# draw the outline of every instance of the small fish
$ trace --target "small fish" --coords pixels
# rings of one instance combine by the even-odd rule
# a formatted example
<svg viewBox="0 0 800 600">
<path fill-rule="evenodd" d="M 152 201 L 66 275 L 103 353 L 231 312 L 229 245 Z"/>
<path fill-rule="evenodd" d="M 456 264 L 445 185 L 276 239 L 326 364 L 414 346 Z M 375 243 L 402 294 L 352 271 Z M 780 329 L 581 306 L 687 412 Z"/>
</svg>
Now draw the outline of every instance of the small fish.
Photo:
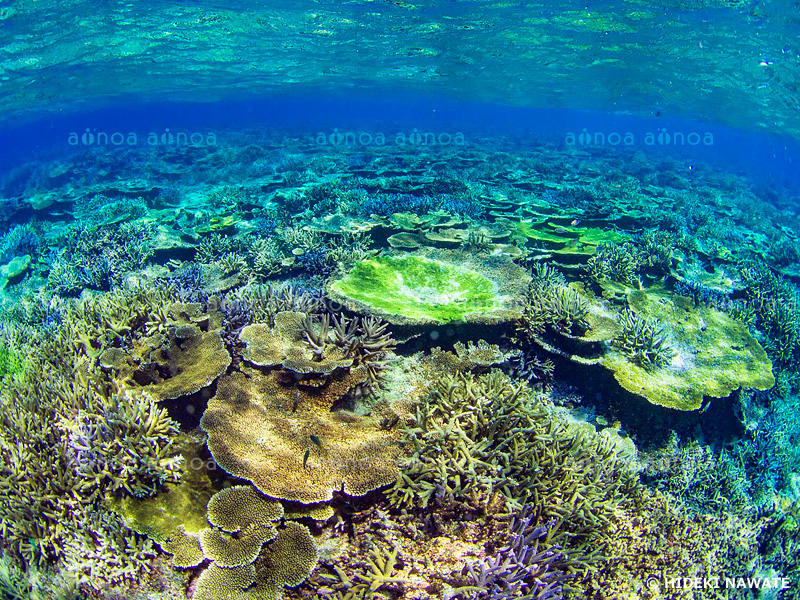
<svg viewBox="0 0 800 600">
<path fill-rule="evenodd" d="M 310 449 L 308 449 L 304 452 L 303 461 L 303 469 L 307 468 L 307 462 L 309 458 L 310 454 Z"/>
<path fill-rule="evenodd" d="M 321 440 L 315 435 L 309 435 L 311 442 L 315 444 L 320 450 L 322 449 Z"/>
<path fill-rule="evenodd" d="M 576 226 L 580 224 L 580 219 L 576 218 L 577 219 L 573 219 L 570 223 L 571 226 Z"/>
<path fill-rule="evenodd" d="M 557 227 L 555 230 L 556 233 L 562 234 L 567 232 L 567 230 L 563 227 Z"/>
<path fill-rule="evenodd" d="M 293 414 L 297 410 L 299 403 L 299 390 L 297 390 L 296 389 L 295 396 L 292 407 L 292 410 Z"/>
</svg>

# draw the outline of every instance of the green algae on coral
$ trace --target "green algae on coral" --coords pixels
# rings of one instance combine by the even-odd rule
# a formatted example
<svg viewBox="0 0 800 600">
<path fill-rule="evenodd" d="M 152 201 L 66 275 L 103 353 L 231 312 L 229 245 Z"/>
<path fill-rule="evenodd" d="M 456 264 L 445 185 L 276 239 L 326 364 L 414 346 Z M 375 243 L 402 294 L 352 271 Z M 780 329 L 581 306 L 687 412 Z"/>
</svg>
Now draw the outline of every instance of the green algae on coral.
<svg viewBox="0 0 800 600">
<path fill-rule="evenodd" d="M 436 324 L 460 321 L 503 320 L 502 313 L 511 308 L 509 298 L 500 292 L 498 284 L 474 268 L 439 258 L 414 254 L 403 256 L 382 256 L 361 261 L 346 275 L 330 284 L 329 289 L 334 297 L 361 312 L 376 313 L 390 322 L 401 324 Z"/>
<path fill-rule="evenodd" d="M 627 303 L 640 313 L 657 319 L 669 329 L 675 354 L 668 365 L 655 370 L 648 370 L 634 363 L 620 352 L 611 350 L 602 360 L 602 364 L 613 372 L 618 383 L 630 392 L 644 397 L 653 404 L 684 411 L 696 410 L 702 406 L 704 397 L 725 397 L 740 387 L 762 390 L 771 388 L 775 382 L 772 372 L 772 364 L 764 350 L 742 323 L 719 311 L 708 307 L 694 307 L 689 299 L 674 295 L 661 287 L 655 287 L 645 290 L 628 290 Z"/>
</svg>

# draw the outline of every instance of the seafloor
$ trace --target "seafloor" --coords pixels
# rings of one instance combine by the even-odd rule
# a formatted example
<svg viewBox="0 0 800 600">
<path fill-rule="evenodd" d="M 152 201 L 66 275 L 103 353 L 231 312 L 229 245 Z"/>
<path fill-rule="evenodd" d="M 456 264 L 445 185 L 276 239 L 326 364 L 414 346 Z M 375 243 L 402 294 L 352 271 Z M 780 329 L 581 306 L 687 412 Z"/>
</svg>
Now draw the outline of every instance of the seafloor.
<svg viewBox="0 0 800 600">
<path fill-rule="evenodd" d="M 463 144 L 348 147 L 255 132 L 220 136 L 216 144 L 90 149 L 17 167 L 2 182 L 0 401 L 0 589 L 5 598 L 191 598 L 195 600 L 305 598 L 761 598 L 776 597 L 765 577 L 789 579 L 782 598 L 797 597 L 800 502 L 800 375 L 798 199 L 785 192 L 712 167 L 661 155 L 486 139 Z M 669 582 L 692 577 L 758 577 L 742 588 L 686 590 Z"/>
</svg>

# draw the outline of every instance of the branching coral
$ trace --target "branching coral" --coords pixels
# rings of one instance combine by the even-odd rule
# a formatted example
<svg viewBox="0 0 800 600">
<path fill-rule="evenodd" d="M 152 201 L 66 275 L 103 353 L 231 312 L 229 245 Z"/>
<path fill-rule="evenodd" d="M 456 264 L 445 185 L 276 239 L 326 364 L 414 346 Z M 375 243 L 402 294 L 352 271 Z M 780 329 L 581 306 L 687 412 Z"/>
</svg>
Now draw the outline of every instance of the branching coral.
<svg viewBox="0 0 800 600">
<path fill-rule="evenodd" d="M 764 263 L 743 263 L 740 267 L 741 278 L 746 285 L 745 292 L 751 308 L 757 317 L 756 322 L 757 326 L 764 330 L 768 338 L 765 347 L 776 361 L 783 366 L 793 367 L 800 362 L 800 315 L 797 310 L 798 302 L 798 292 L 788 281 L 777 275 Z"/>
<path fill-rule="evenodd" d="M 587 329 L 587 325 L 585 321 L 589 308 L 589 302 L 578 292 L 569 286 L 557 285 L 542 285 L 532 284 L 522 313 L 521 328 L 528 333 L 539 335 L 550 329 L 560 334 L 571 335 L 579 335 Z"/>
<path fill-rule="evenodd" d="M 672 264 L 675 251 L 671 235 L 666 232 L 658 230 L 648 230 L 642 234 L 640 242 L 641 248 L 639 261 L 643 270 L 656 277 L 662 277 L 669 274 Z"/>
<path fill-rule="evenodd" d="M 509 528 L 508 541 L 492 556 L 464 566 L 465 574 L 469 584 L 455 589 L 445 591 L 445 597 L 462 596 L 471 600 L 508 600 L 521 597 L 532 600 L 555 600 L 563 597 L 563 583 L 572 579 L 573 575 L 569 573 L 569 562 L 557 546 L 552 546 L 549 541 L 549 530 L 555 523 L 537 525 L 532 507 L 527 504 L 515 515 Z"/>
<path fill-rule="evenodd" d="M 536 382 L 548 382 L 552 380 L 555 369 L 555 364 L 548 358 L 542 358 L 531 352 L 521 353 L 511 359 L 511 375 L 516 378 L 525 381 L 530 385 Z"/>
<path fill-rule="evenodd" d="M 280 312 L 301 312 L 308 315 L 322 313 L 324 308 L 321 295 L 313 291 L 304 290 L 290 286 L 277 287 L 262 285 L 248 285 L 238 290 L 228 299 L 228 303 L 241 305 L 243 310 L 248 316 L 249 322 L 266 324 L 274 327 L 274 316 Z"/>
<path fill-rule="evenodd" d="M 642 316 L 629 308 L 620 313 L 621 334 L 613 341 L 613 345 L 619 349 L 637 364 L 647 369 L 656 369 L 664 366 L 669 363 L 673 355 L 663 327 L 657 321 Z"/>
<path fill-rule="evenodd" d="M 401 548 L 397 544 L 388 549 L 380 545 L 373 544 L 365 558 L 365 569 L 351 577 L 340 569 L 336 569 L 336 576 L 330 575 L 323 576 L 325 579 L 334 582 L 344 588 L 344 593 L 339 593 L 337 598 L 341 600 L 354 600 L 367 597 L 383 597 L 384 593 L 398 592 L 402 590 L 402 586 L 408 579 L 407 569 L 398 570 L 398 554 Z"/>
<path fill-rule="evenodd" d="M 631 244 L 624 244 L 604 243 L 598 245 L 596 253 L 590 258 L 587 264 L 587 270 L 590 277 L 596 281 L 607 279 L 635 286 L 639 281 L 640 260 L 636 248 Z"/>
<path fill-rule="evenodd" d="M 418 404 L 414 423 L 406 431 L 408 441 L 414 448 L 413 454 L 402 461 L 400 478 L 388 493 L 392 505 L 429 510 L 438 506 L 460 507 L 484 507 L 498 499 L 511 508 L 518 509 L 527 502 L 532 502 L 537 526 L 555 520 L 556 525 L 549 539 L 561 544 L 567 557 L 581 561 L 584 570 L 605 542 L 604 530 L 612 522 L 616 510 L 627 505 L 636 485 L 634 478 L 616 457 L 614 450 L 599 440 L 582 440 L 556 420 L 525 386 L 512 384 L 505 375 L 496 371 L 484 376 L 449 376 L 433 383 L 430 393 Z"/>
<path fill-rule="evenodd" d="M 8 552 L 31 566 L 60 561 L 79 576 L 84 586 L 100 588 L 137 577 L 154 553 L 120 521 L 102 510 L 104 502 L 112 496 L 148 495 L 180 476 L 182 461 L 173 444 L 179 429 L 166 412 L 144 396 L 125 393 L 115 388 L 98 367 L 98 357 L 110 344 L 125 344 L 135 330 L 143 327 L 158 302 L 159 294 L 113 293 L 101 301 L 83 300 L 64 310 L 62 324 L 48 335 L 35 333 L 24 345 L 28 369 L 12 380 L 7 379 L 3 388 L 3 409 L 0 414 L 0 519 L 4 524 L 3 539 Z"/>
<path fill-rule="evenodd" d="M 2 518 L 10 525 L 3 538 L 19 552 L 26 555 L 31 549 L 30 541 L 36 539 L 35 554 L 45 557 L 58 557 L 63 550 L 63 529 L 54 525 L 62 520 L 77 518 L 105 493 L 113 491 L 140 495 L 151 493 L 162 482 L 175 480 L 180 472 L 180 461 L 172 457 L 170 445 L 177 428 L 164 411 L 142 397 L 122 395 L 110 398 L 93 390 L 67 387 L 58 379 L 37 374 L 37 393 L 25 392 L 25 398 L 16 399 L 1 412 L 0 437 L 5 441 L 0 446 L 0 473 L 6 482 L 2 490 Z M 24 389 L 28 382 L 19 382 L 10 393 L 15 395 Z M 14 442 L 21 431 L 25 432 L 24 444 Z"/>
<path fill-rule="evenodd" d="M 63 248 L 52 260 L 47 284 L 57 293 L 64 295 L 77 295 L 84 288 L 106 290 L 121 284 L 125 275 L 143 266 L 153 253 L 151 242 L 155 235 L 154 226 L 133 222 L 118 226 L 94 227 L 83 225 L 76 226 L 67 231 L 62 240 Z"/>
<path fill-rule="evenodd" d="M 88 522 L 83 523 L 66 538 L 63 561 L 66 571 L 80 584 L 98 590 L 125 582 L 131 583 L 152 570 L 151 560 L 158 554 L 151 541 L 128 530 L 118 517 L 112 513 L 90 513 Z"/>
<path fill-rule="evenodd" d="M 0 346 L 0 379 L 8 375 L 12 375 L 20 373 L 24 370 L 24 363 L 17 350 L 4 345 L 5 346 Z"/>
</svg>

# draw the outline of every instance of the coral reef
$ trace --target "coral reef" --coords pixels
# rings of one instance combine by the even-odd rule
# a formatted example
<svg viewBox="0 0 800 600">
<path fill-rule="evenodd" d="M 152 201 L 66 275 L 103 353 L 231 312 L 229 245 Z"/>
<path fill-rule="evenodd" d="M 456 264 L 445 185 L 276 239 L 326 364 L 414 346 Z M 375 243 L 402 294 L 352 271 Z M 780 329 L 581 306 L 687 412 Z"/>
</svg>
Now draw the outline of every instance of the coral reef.
<svg viewBox="0 0 800 600">
<path fill-rule="evenodd" d="M 514 384 L 497 370 L 483 376 L 453 375 L 432 383 L 430 392 L 417 407 L 414 422 L 406 431 L 408 442 L 415 450 L 401 462 L 401 475 L 388 494 L 392 505 L 420 509 L 444 506 L 470 511 L 472 507 L 485 507 L 499 501 L 516 511 L 528 502 L 532 502 L 536 523 L 541 526 L 554 520 L 558 525 L 549 541 L 562 544 L 563 552 L 587 569 L 592 556 L 603 543 L 603 525 L 612 522 L 615 511 L 628 504 L 636 486 L 635 479 L 611 449 L 601 442 L 582 439 L 549 414 L 542 401 L 523 386 Z"/>
<path fill-rule="evenodd" d="M 336 147 L 248 131 L 216 147 L 173 147 L 162 153 L 132 148 L 83 149 L 59 162 L 31 165 L 0 181 L 5 232 L 0 241 L 0 595 L 23 598 L 334 598 L 657 598 L 673 594 L 646 584 L 654 576 L 796 574 L 800 360 L 799 280 L 795 199 L 709 167 L 686 170 L 685 163 L 662 156 L 483 140 L 458 148 Z M 696 590 L 692 597 L 712 598 L 714 591 Z"/>
</svg>

